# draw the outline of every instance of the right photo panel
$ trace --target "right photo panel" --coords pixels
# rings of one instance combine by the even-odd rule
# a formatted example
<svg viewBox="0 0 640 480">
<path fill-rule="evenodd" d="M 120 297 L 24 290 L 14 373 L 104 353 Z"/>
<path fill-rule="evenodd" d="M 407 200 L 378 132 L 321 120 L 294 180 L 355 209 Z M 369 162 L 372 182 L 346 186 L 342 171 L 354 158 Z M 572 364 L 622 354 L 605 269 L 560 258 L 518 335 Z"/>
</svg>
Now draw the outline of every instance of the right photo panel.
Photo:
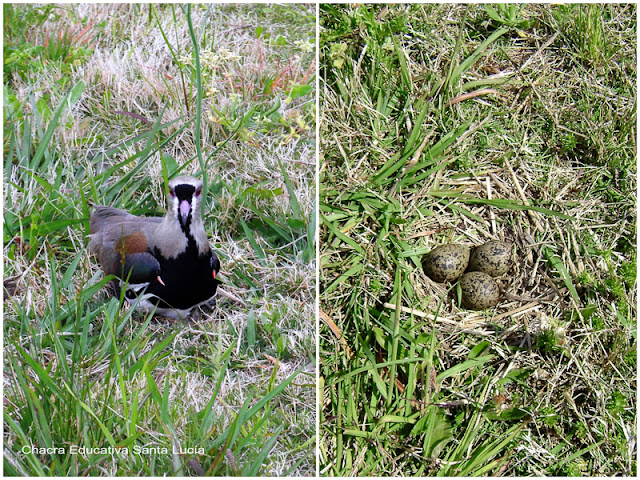
<svg viewBox="0 0 640 480">
<path fill-rule="evenodd" d="M 636 476 L 637 403 L 636 236 L 637 7 L 633 4 L 501 5 L 426 4 L 321 4 L 319 30 L 319 264 L 320 354 L 319 377 L 319 475 L 327 476 Z"/>
</svg>

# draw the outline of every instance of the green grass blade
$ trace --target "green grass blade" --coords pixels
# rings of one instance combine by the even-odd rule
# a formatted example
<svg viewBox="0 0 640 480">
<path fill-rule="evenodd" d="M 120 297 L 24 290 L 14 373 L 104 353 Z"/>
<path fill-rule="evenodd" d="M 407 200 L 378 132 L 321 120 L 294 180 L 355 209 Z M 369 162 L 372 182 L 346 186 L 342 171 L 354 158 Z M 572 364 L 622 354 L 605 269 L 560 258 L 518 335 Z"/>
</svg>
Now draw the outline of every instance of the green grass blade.
<svg viewBox="0 0 640 480">
<path fill-rule="evenodd" d="M 560 276 L 565 284 L 576 304 L 576 305 L 581 306 L 581 300 L 572 279 L 561 258 L 557 255 L 553 254 L 551 249 L 547 248 L 544 248 L 544 252 L 547 259 L 558 272 Z"/>
<path fill-rule="evenodd" d="M 192 22 L 191 9 L 192 5 L 188 3 L 187 8 L 186 17 L 191 39 L 194 65 L 194 75 L 196 83 L 196 108 L 194 132 L 194 141 L 196 152 L 202 175 L 203 189 L 205 193 L 208 191 L 208 175 L 204 159 L 202 154 L 201 139 L 200 141 L 201 133 L 202 105 L 203 94 L 202 83 L 202 72 L 200 64 L 200 46 L 194 30 Z"/>
<path fill-rule="evenodd" d="M 390 355 L 388 358 L 389 362 L 393 362 L 398 359 L 398 350 L 400 327 L 401 312 L 403 291 L 403 274 L 400 263 L 397 264 L 395 278 L 394 282 L 395 302 L 396 307 L 393 313 L 393 328 L 392 341 Z M 387 396 L 387 407 L 389 407 L 394 397 L 393 393 L 396 387 L 395 383 L 396 379 L 396 371 L 397 365 L 392 363 L 389 368 L 389 387 L 388 391 L 391 393 Z"/>
<path fill-rule="evenodd" d="M 279 157 L 278 158 L 278 163 L 280 167 L 289 196 L 289 203 L 291 210 L 295 217 L 299 219 L 304 221 L 305 219 L 304 215 L 301 209 L 295 194 L 295 190 L 286 170 L 283 165 Z"/>
<path fill-rule="evenodd" d="M 465 195 L 462 195 L 458 192 L 452 190 L 450 191 L 430 191 L 429 194 L 436 197 L 454 197 L 460 202 L 472 205 L 480 204 L 487 205 L 503 209 L 507 209 L 523 211 L 529 210 L 557 217 L 566 220 L 575 220 L 575 218 L 569 215 L 549 209 L 532 205 L 526 205 L 507 199 L 487 199 L 470 197 Z"/>
<path fill-rule="evenodd" d="M 84 90 L 84 82 L 80 81 L 73 86 L 65 96 L 56 109 L 42 138 L 40 139 L 39 144 L 30 163 L 31 167 L 34 171 L 38 171 L 42 168 L 41 161 L 44 156 L 47 149 L 49 148 L 49 144 L 59 123 L 60 118 L 66 109 L 71 107 L 73 104 L 71 100 L 77 101 L 79 98 L 79 91 Z"/>
<path fill-rule="evenodd" d="M 487 39 L 485 39 L 477 49 L 468 57 L 463 61 L 457 69 L 455 69 L 451 76 L 450 86 L 455 86 L 462 74 L 468 70 L 477 61 L 487 48 L 499 38 L 511 29 L 507 27 L 501 27 L 490 35 Z"/>
<path fill-rule="evenodd" d="M 336 288 L 342 284 L 347 278 L 357 275 L 363 270 L 364 266 L 361 262 L 357 262 L 328 286 L 325 290 L 325 294 L 329 294 Z"/>
<path fill-rule="evenodd" d="M 437 375 L 436 380 L 438 383 L 442 383 L 443 380 L 449 377 L 454 376 L 476 367 L 480 367 L 486 363 L 489 362 L 495 358 L 495 355 L 486 355 L 484 356 L 467 360 L 448 369 L 444 371 Z"/>
<path fill-rule="evenodd" d="M 329 222 L 325 216 L 321 214 L 320 218 L 323 224 L 326 225 L 333 234 L 345 243 L 352 247 L 355 251 L 359 253 L 363 256 L 365 256 L 365 252 L 361 246 L 349 237 L 341 232 L 333 223 Z"/>
<path fill-rule="evenodd" d="M 257 476 L 263 463 L 267 456 L 270 452 L 278 439 L 280 434 L 284 428 L 284 425 L 281 425 L 272 435 L 270 439 L 267 441 L 254 461 L 246 471 L 247 473 L 243 472 L 243 476 L 253 477 Z"/>
<path fill-rule="evenodd" d="M 239 218 L 239 221 L 245 233 L 246 237 L 250 244 L 256 256 L 260 259 L 264 259 L 266 256 L 263 250 L 258 244 L 256 240 L 253 232 L 243 220 Z"/>
</svg>

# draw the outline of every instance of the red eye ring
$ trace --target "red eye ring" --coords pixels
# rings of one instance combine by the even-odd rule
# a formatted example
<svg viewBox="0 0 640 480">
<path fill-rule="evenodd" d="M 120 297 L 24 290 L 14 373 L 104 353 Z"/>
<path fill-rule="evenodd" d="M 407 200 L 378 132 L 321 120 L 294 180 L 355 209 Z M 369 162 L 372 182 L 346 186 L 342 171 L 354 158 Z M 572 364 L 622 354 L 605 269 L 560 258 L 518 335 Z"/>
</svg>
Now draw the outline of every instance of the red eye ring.
<svg viewBox="0 0 640 480">
<path fill-rule="evenodd" d="M 195 193 L 198 198 L 201 194 L 202 192 L 202 187 L 198 187 Z"/>
</svg>

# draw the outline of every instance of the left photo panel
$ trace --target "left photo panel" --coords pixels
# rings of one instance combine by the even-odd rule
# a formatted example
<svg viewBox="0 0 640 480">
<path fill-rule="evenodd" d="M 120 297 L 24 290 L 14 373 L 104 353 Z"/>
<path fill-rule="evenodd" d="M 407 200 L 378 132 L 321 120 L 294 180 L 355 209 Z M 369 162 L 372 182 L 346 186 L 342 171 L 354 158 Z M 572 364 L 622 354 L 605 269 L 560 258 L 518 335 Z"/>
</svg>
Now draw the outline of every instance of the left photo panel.
<svg viewBox="0 0 640 480">
<path fill-rule="evenodd" d="M 4 474 L 8 476 L 316 476 L 316 4 L 38 4 L 3 4 L 3 302 Z"/>
</svg>

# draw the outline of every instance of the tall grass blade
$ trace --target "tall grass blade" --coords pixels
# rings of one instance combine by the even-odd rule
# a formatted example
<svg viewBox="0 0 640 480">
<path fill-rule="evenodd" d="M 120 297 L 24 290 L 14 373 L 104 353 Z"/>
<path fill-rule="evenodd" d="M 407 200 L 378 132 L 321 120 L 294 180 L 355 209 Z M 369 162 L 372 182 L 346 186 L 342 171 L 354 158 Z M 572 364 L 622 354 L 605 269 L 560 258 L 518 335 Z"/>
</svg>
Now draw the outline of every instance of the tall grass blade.
<svg viewBox="0 0 640 480">
<path fill-rule="evenodd" d="M 42 168 L 41 162 L 49 146 L 49 143 L 58 125 L 60 118 L 66 109 L 71 107 L 80 97 L 79 91 L 80 93 L 84 88 L 84 82 L 80 81 L 75 84 L 65 96 L 56 109 L 50 122 L 42 138 L 40 138 L 38 147 L 29 165 L 32 170 L 37 171 L 41 170 Z M 72 98 L 75 101 L 72 103 Z"/>
<path fill-rule="evenodd" d="M 284 428 L 284 425 L 280 425 L 276 431 L 272 435 L 270 439 L 266 442 L 264 446 L 259 453 L 255 460 L 246 470 L 246 472 L 243 472 L 243 476 L 253 477 L 257 476 L 267 456 L 270 452 L 278 439 L 280 434 Z"/>
<path fill-rule="evenodd" d="M 304 215 L 301 209 L 295 194 L 295 190 L 286 170 L 283 166 L 279 157 L 278 159 L 278 163 L 280 167 L 289 196 L 289 204 L 295 218 L 305 221 Z"/>
<path fill-rule="evenodd" d="M 199 52 L 200 46 L 193 27 L 191 12 L 192 4 L 187 4 L 187 8 L 186 17 L 193 50 L 194 71 L 194 75 L 196 83 L 196 108 L 194 132 L 194 142 L 199 165 L 201 170 L 203 186 L 203 191 L 205 195 L 208 190 L 208 175 L 204 159 L 202 154 L 201 137 L 202 101 L 203 96 L 202 85 L 202 75 L 200 63 L 200 56 Z M 202 208 L 206 207 L 202 204 Z"/>
</svg>

